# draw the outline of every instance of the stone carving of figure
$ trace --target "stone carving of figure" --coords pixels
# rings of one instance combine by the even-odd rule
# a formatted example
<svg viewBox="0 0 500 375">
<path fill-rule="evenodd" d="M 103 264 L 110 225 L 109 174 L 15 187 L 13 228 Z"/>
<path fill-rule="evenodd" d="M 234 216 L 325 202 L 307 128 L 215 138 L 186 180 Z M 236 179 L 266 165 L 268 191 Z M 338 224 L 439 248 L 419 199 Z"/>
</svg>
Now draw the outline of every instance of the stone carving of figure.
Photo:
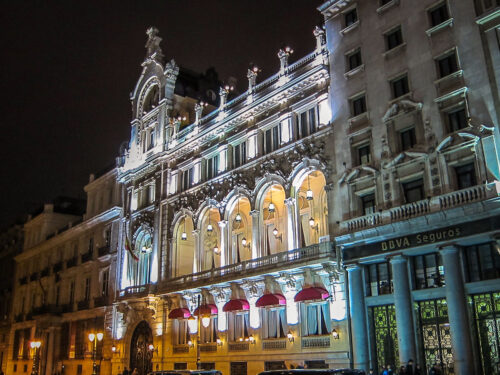
<svg viewBox="0 0 500 375">
<path fill-rule="evenodd" d="M 148 39 L 145 46 L 147 51 L 146 59 L 151 58 L 162 63 L 163 57 L 162 51 L 160 45 L 162 38 L 158 36 L 159 30 L 154 27 L 150 27 L 147 31 Z"/>
</svg>

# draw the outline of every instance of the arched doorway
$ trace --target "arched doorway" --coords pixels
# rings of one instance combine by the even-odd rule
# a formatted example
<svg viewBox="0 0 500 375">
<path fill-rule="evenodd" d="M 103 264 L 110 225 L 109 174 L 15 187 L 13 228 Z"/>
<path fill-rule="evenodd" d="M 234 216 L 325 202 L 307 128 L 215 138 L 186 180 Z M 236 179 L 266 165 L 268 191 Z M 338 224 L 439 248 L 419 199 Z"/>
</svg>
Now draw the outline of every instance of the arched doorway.
<svg viewBox="0 0 500 375">
<path fill-rule="evenodd" d="M 132 372 L 136 367 L 140 375 L 145 375 L 152 371 L 152 356 L 153 352 L 149 349 L 149 345 L 153 344 L 153 340 L 152 331 L 149 325 L 146 321 L 142 321 L 136 327 L 132 337 L 130 351 L 131 355 L 130 360 L 130 368 Z"/>
</svg>

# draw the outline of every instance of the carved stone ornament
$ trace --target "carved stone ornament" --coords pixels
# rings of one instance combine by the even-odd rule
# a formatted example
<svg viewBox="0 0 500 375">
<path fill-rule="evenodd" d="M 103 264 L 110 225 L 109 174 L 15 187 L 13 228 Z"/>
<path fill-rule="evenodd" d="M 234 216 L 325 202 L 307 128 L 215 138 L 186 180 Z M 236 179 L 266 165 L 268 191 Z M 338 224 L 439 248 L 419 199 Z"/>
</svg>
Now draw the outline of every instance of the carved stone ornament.
<svg viewBox="0 0 500 375">
<path fill-rule="evenodd" d="M 296 166 L 306 158 L 315 159 L 321 163 L 323 172 L 327 181 L 330 171 L 328 161 L 324 153 L 325 144 L 325 140 L 316 140 L 312 141 L 306 141 L 296 146 L 291 152 L 275 155 L 270 155 L 261 163 L 250 169 L 235 172 L 222 180 L 206 184 L 201 188 L 195 191 L 180 194 L 179 197 L 173 204 L 176 211 L 185 208 L 195 211 L 207 199 L 211 199 L 220 202 L 228 195 L 230 191 L 239 186 L 244 189 L 251 191 L 255 190 L 256 182 L 267 175 L 274 174 L 280 176 L 286 181 Z"/>
<path fill-rule="evenodd" d="M 409 99 L 402 99 L 392 104 L 386 112 L 382 118 L 383 122 L 386 122 L 398 115 L 411 112 L 415 110 L 421 110 L 423 105 L 422 103 L 415 102 Z"/>
<path fill-rule="evenodd" d="M 163 58 L 163 54 L 160 45 L 162 38 L 158 36 L 159 30 L 154 27 L 150 27 L 146 32 L 148 39 L 145 46 L 146 50 L 146 60 L 151 59 L 156 61 L 162 64 Z"/>
</svg>

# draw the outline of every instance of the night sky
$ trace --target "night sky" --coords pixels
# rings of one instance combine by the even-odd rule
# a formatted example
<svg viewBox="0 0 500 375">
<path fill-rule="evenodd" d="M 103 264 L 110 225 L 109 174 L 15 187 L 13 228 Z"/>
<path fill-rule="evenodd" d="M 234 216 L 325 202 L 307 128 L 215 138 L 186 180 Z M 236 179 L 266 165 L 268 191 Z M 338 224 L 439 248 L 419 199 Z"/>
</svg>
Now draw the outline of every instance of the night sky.
<svg viewBox="0 0 500 375">
<path fill-rule="evenodd" d="M 250 61 L 262 68 L 258 82 L 277 72 L 280 63 L 276 55 L 279 48 L 289 45 L 295 49 L 291 62 L 314 50 L 313 26 L 321 24 L 322 16 L 316 9 L 322 0 L 211 0 L 117 1 L 26 1 L 2 0 L 0 18 L 0 45 L 2 57 L 0 68 L 1 95 L 0 202 L 0 228 L 10 223 L 60 194 L 84 198 L 83 188 L 90 173 L 99 171 L 113 163 L 121 143 L 129 139 L 131 112 L 129 96 L 140 74 L 145 55 L 146 29 L 154 24 L 160 31 L 163 52 L 167 60 L 174 58 L 179 65 L 200 72 L 214 66 L 222 81 L 236 76 L 240 90 L 247 87 L 246 71 Z"/>
</svg>

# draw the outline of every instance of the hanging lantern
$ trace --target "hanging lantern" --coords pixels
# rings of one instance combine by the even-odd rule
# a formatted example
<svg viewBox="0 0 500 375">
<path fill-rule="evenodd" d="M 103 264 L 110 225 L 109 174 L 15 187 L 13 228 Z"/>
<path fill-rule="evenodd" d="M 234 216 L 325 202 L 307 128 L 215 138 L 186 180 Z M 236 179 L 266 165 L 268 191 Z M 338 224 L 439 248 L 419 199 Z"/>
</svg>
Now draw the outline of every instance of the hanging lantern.
<svg viewBox="0 0 500 375">
<path fill-rule="evenodd" d="M 313 192 L 310 187 L 310 183 L 309 174 L 307 178 L 308 184 L 308 190 L 306 192 L 306 199 L 308 200 L 312 200 L 313 198 Z"/>
<path fill-rule="evenodd" d="M 271 213 L 275 212 L 275 207 L 274 203 L 271 202 L 268 207 L 268 211 Z"/>
<path fill-rule="evenodd" d="M 213 226 L 210 224 L 208 224 L 207 228 L 207 232 L 212 232 L 213 230 Z"/>
<path fill-rule="evenodd" d="M 315 226 L 315 222 L 314 218 L 311 217 L 309 220 L 309 225 L 313 228 Z"/>
<path fill-rule="evenodd" d="M 193 334 L 197 333 L 198 329 L 197 319 L 193 316 L 190 316 L 187 321 L 190 335 L 191 334 Z"/>
<path fill-rule="evenodd" d="M 236 217 L 235 215 L 235 221 L 239 223 L 242 221 L 242 217 L 241 217 L 240 213 L 237 213 Z"/>
<path fill-rule="evenodd" d="M 182 232 L 181 236 L 181 240 L 182 240 L 186 241 L 187 239 L 187 234 L 186 232 Z"/>
</svg>

